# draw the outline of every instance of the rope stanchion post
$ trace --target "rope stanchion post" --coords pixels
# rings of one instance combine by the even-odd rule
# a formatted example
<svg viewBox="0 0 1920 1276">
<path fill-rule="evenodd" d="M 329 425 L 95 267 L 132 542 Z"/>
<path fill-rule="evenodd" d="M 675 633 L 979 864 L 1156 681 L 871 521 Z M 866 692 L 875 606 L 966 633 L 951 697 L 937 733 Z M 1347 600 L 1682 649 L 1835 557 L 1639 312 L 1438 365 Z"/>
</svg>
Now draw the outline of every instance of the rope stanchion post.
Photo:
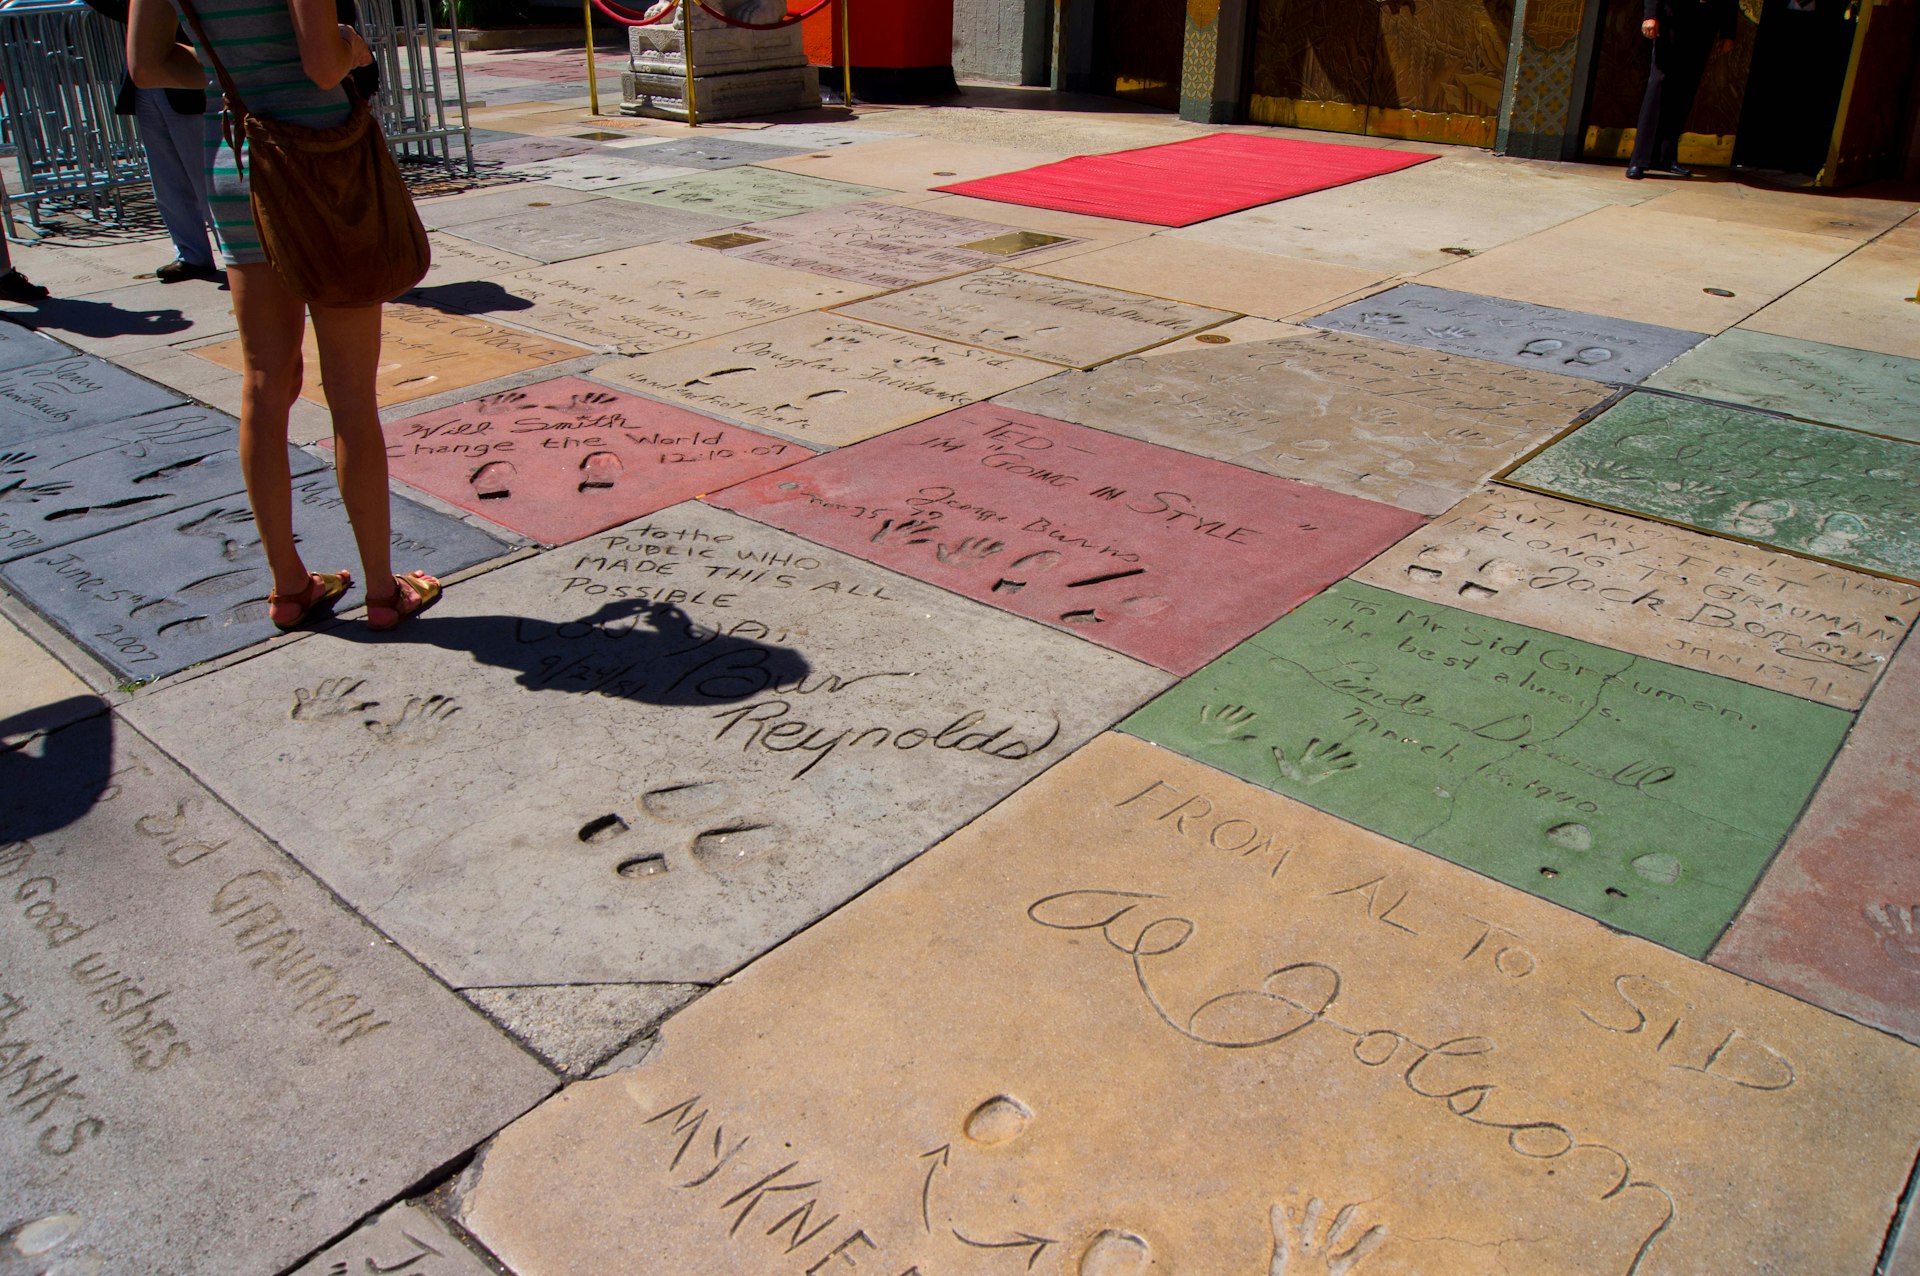
<svg viewBox="0 0 1920 1276">
<path fill-rule="evenodd" d="M 590 113 L 598 117 L 601 113 L 597 84 L 597 72 L 592 0 L 582 0 L 583 15 L 586 37 L 585 57 L 590 100 Z"/>
<path fill-rule="evenodd" d="M 694 4 L 683 2 L 683 59 L 685 71 L 684 103 L 687 123 L 690 128 L 697 128 L 699 124 L 696 98 L 694 40 Z"/>
<path fill-rule="evenodd" d="M 841 49 L 843 68 L 843 104 L 850 113 L 853 106 L 853 90 L 852 86 L 853 66 L 850 38 L 851 29 L 849 0 L 837 0 L 837 6 L 840 12 L 841 40 Z"/>
</svg>

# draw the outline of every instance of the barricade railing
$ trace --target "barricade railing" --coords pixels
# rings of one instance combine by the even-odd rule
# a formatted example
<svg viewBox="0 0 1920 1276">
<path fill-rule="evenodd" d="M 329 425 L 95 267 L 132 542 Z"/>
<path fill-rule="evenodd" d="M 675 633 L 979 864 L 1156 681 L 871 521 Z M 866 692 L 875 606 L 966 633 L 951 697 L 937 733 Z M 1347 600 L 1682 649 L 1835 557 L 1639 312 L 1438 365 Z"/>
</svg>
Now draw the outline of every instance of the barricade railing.
<svg viewBox="0 0 1920 1276">
<path fill-rule="evenodd" d="M 0 132 L 17 157 L 22 189 L 5 200 L 4 215 L 8 236 L 19 238 L 11 204 L 25 203 L 32 223 L 41 224 L 46 204 L 81 210 L 94 220 L 123 219 L 127 189 L 148 182 L 147 162 L 131 118 L 117 116 L 113 109 L 124 71 L 124 29 L 76 0 L 5 0 L 0 5 Z"/>
<path fill-rule="evenodd" d="M 447 4 L 452 39 L 444 55 L 436 37 L 430 0 L 359 0 L 361 27 L 380 72 L 380 89 L 373 105 L 390 146 L 398 157 L 456 162 L 452 147 L 457 143 L 468 172 L 472 173 L 471 138 L 456 4 Z M 449 111 L 447 91 L 441 79 L 446 70 L 451 70 L 453 111 Z"/>
<path fill-rule="evenodd" d="M 754 31 L 779 30 L 807 20 L 834 4 L 839 10 L 843 80 L 843 102 L 850 109 L 853 105 L 849 0 L 819 0 L 801 13 L 788 13 L 783 19 L 769 23 L 751 23 L 739 21 L 702 0 L 669 0 L 651 17 L 628 8 L 621 0 L 583 0 L 582 7 L 586 30 L 586 63 L 590 93 L 590 110 L 596 115 L 600 113 L 592 31 L 593 12 L 595 8 L 625 28 L 662 25 L 678 16 L 682 22 L 683 36 L 682 51 L 686 70 L 685 99 L 688 126 L 698 127 L 695 76 L 693 11 L 696 6 L 726 26 Z"/>
</svg>

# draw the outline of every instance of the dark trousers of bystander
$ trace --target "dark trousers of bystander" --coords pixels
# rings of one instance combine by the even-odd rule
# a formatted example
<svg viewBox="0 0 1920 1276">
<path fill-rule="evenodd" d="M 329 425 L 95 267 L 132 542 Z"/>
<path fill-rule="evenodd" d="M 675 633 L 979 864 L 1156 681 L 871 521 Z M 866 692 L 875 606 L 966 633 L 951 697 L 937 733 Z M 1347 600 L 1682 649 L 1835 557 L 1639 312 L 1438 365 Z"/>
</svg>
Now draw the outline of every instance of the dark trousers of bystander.
<svg viewBox="0 0 1920 1276">
<path fill-rule="evenodd" d="M 1658 171 L 1672 170 L 1677 164 L 1679 142 L 1699 88 L 1713 44 L 1713 30 L 1705 23 L 1683 25 L 1675 22 L 1652 42 L 1652 60 L 1646 89 L 1640 109 L 1630 167 Z"/>
</svg>

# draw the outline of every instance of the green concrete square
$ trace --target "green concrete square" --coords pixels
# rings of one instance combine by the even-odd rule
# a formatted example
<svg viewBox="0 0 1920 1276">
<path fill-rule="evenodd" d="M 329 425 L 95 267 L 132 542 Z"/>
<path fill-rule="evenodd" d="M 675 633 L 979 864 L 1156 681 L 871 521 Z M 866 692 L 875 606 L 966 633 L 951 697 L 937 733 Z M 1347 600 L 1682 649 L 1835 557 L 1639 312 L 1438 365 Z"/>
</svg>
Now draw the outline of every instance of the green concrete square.
<svg viewBox="0 0 1920 1276">
<path fill-rule="evenodd" d="M 1435 605 L 1349 581 L 1333 587 L 1219 658 L 1127 719 L 1120 729 L 1693 957 L 1703 956 L 1740 906 L 1803 806 L 1851 723 L 1844 711 L 1525 627 Z M 1391 895 L 1372 900 L 1375 918 L 1391 921 Z"/>
<path fill-rule="evenodd" d="M 1682 354 L 1674 363 L 1647 379 L 1647 386 L 1791 414 L 1812 420 L 1920 442 L 1920 360 L 1733 327 Z"/>
<path fill-rule="evenodd" d="M 1728 407 L 1637 392 L 1518 466 L 1504 478 L 1513 485 L 1639 514 L 1901 579 L 1920 582 L 1920 449 L 1915 444 Z"/>
</svg>

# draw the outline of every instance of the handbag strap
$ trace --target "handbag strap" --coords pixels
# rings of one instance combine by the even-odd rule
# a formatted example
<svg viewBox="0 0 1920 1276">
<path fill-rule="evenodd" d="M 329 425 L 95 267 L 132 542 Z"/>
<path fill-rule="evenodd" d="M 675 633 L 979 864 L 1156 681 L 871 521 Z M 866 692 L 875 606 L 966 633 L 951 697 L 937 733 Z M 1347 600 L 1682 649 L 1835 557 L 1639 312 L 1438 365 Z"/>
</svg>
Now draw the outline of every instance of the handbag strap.
<svg viewBox="0 0 1920 1276">
<path fill-rule="evenodd" d="M 236 85 L 221 61 L 213 43 L 201 22 L 191 0 L 175 0 L 177 6 L 198 39 L 207 58 L 212 64 L 224 92 L 230 110 L 242 115 L 247 114 L 247 109 Z"/>
</svg>

